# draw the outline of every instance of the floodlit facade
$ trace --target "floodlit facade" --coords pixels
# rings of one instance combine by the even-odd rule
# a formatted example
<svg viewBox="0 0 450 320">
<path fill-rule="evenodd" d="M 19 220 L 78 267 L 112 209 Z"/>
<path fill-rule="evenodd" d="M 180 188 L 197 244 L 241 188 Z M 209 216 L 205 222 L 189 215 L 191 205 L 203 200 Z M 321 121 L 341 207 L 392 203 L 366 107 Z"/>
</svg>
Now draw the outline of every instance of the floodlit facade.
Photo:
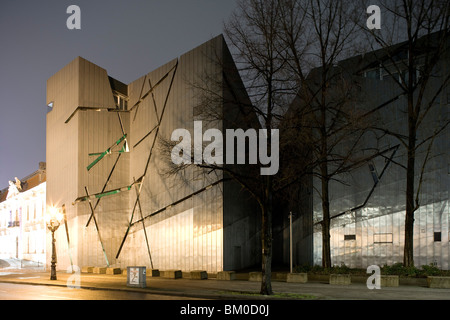
<svg viewBox="0 0 450 320">
<path fill-rule="evenodd" d="M 201 98 L 195 89 L 200 84 L 213 87 L 222 118 L 207 125 L 221 130 L 234 127 L 243 119 L 236 103 L 248 99 L 223 37 L 219 36 L 130 83 L 125 84 L 109 76 L 106 70 L 80 57 L 75 59 L 49 79 L 47 85 L 47 103 L 52 109 L 47 115 L 47 207 L 52 206 L 64 210 L 68 221 L 55 234 L 57 241 L 58 268 L 65 269 L 71 265 L 111 267 L 144 266 L 153 269 L 205 270 L 209 272 L 238 269 L 258 263 L 260 259 L 259 211 L 236 184 L 225 179 L 221 172 L 208 173 L 190 167 L 174 175 L 168 174 L 170 168 L 160 141 L 170 140 L 172 132 L 179 128 L 187 129 L 193 134 L 194 122 L 199 116 L 198 108 Z"/>
<path fill-rule="evenodd" d="M 362 138 L 361 145 L 362 155 L 369 156 L 375 150 L 379 151 L 380 155 L 371 159 L 357 169 L 339 176 L 330 182 L 331 234 L 331 258 L 333 264 L 364 268 L 371 265 L 390 265 L 403 262 L 406 186 L 406 149 L 398 139 L 388 134 L 382 135 L 379 131 L 371 130 Z M 449 173 L 450 128 L 443 125 L 449 121 L 450 88 L 448 84 L 439 90 L 450 71 L 448 50 L 434 70 L 425 95 L 424 105 L 432 101 L 434 94 L 438 93 L 431 110 L 427 115 L 418 132 L 417 142 L 421 141 L 437 132 L 425 168 L 422 167 L 428 151 L 428 142 L 419 148 L 416 157 L 415 194 L 420 183 L 420 206 L 415 213 L 414 232 L 414 262 L 416 266 L 428 265 L 432 264 L 445 270 L 450 269 L 450 218 L 449 195 L 450 184 Z M 374 118 L 385 127 L 401 134 L 407 135 L 407 99 L 395 80 L 404 81 L 396 68 L 392 68 L 390 73 L 385 70 L 389 68 L 389 59 L 379 51 L 344 61 L 339 67 L 354 72 L 352 79 L 358 84 L 361 95 L 359 109 L 368 111 L 382 105 L 374 114 Z M 314 233 L 314 264 L 322 264 L 322 231 L 319 223 L 322 219 L 321 198 L 316 192 L 313 197 Z M 393 59 L 399 62 L 407 56 L 400 46 Z M 416 57 L 418 69 L 414 79 L 419 79 L 422 54 Z M 420 179 L 422 169 L 425 171 L 421 183 Z M 315 180 L 315 185 L 320 187 L 320 181 Z M 385 64 L 386 68 L 382 68 L 380 64 Z M 438 127 L 446 129 L 437 131 Z"/>
<path fill-rule="evenodd" d="M 203 132 L 210 128 L 221 130 L 254 127 L 256 116 L 242 107 L 251 104 L 223 37 L 219 36 L 190 51 L 132 82 L 125 84 L 109 76 L 106 70 L 80 57 L 76 58 L 47 81 L 47 103 L 52 109 L 47 115 L 47 174 L 46 209 L 56 207 L 65 214 L 66 220 L 56 232 L 58 268 L 65 269 L 71 265 L 110 267 L 146 266 L 151 269 L 205 270 L 211 273 L 227 270 L 236 270 L 261 264 L 261 225 L 259 207 L 242 188 L 219 171 L 206 171 L 192 166 L 177 172 L 172 171 L 170 149 L 167 143 L 176 129 L 187 129 L 194 138 L 194 155 L 196 133 L 194 122 L 203 120 Z M 406 150 L 390 135 L 378 135 L 368 131 L 360 141 L 361 156 L 369 156 L 377 149 L 380 154 L 355 169 L 333 179 L 330 184 L 331 232 L 332 264 L 362 267 L 403 262 L 406 174 L 400 163 L 405 163 Z M 443 269 L 449 269 L 450 242 L 449 185 L 449 126 L 436 136 L 424 173 L 420 196 L 420 207 L 415 213 L 414 249 L 416 265 L 434 264 Z M 322 218 L 319 182 L 311 177 L 305 177 L 304 182 L 288 200 L 278 195 L 277 211 L 273 218 L 273 264 L 289 265 L 291 251 L 294 264 L 321 264 L 322 239 L 320 222 Z M 406 99 L 390 77 L 396 74 L 383 74 L 379 61 L 369 54 L 348 59 L 340 64 L 351 76 L 360 93 L 359 110 L 372 110 L 381 105 L 374 114 L 381 124 L 406 131 Z M 449 90 L 447 85 L 433 103 L 434 111 L 429 113 L 420 130 L 420 138 L 427 136 L 448 120 Z M 442 76 L 449 73 L 449 60 L 447 55 L 440 61 L 429 87 L 430 92 L 442 84 Z M 422 147 L 417 154 L 418 172 L 428 149 Z M 292 223 L 292 249 L 290 245 L 289 211 L 295 214 Z M 50 244 L 50 232 L 46 233 L 46 244 Z M 47 247 L 47 264 L 50 260 L 50 251 Z M 205 115 L 204 105 L 211 107 Z"/>
<path fill-rule="evenodd" d="M 46 199 L 46 172 L 45 163 L 40 163 L 39 170 L 20 180 L 16 178 L 15 181 L 9 181 L 9 187 L 3 190 L 0 195 L 0 258 L 5 259 L 14 259 L 27 260 L 33 262 L 37 266 L 43 266 L 46 262 L 46 247 L 45 238 L 46 230 L 45 221 Z"/>
</svg>

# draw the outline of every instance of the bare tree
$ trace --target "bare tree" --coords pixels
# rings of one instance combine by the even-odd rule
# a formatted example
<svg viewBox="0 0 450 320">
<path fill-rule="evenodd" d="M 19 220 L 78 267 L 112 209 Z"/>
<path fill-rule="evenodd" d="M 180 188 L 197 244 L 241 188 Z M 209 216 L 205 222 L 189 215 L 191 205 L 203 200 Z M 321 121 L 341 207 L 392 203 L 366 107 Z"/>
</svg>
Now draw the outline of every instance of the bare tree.
<svg viewBox="0 0 450 320">
<path fill-rule="evenodd" d="M 274 196 L 285 191 L 299 182 L 304 175 L 313 174 L 321 180 L 320 192 L 323 211 L 323 265 L 331 268 L 329 183 L 340 174 L 362 164 L 361 158 L 354 157 L 364 130 L 361 124 L 362 116 L 355 106 L 355 86 L 343 68 L 337 65 L 339 60 L 354 53 L 357 26 L 352 18 L 355 8 L 351 1 L 309 0 L 243 0 L 238 3 L 238 9 L 225 26 L 225 34 L 233 50 L 237 70 L 243 79 L 242 87 L 248 94 L 248 99 L 236 99 L 234 92 L 242 89 L 235 84 L 241 79 L 229 79 L 225 69 L 223 79 L 228 90 L 226 96 L 217 94 L 223 84 L 219 83 L 217 88 L 204 83 L 193 84 L 199 94 L 198 114 L 213 122 L 220 119 L 229 121 L 221 108 L 227 103 L 237 107 L 240 115 L 251 115 L 237 123 L 241 125 L 248 120 L 247 127 L 255 127 L 253 114 L 259 118 L 257 126 L 269 131 L 277 129 L 283 130 L 280 136 L 281 167 L 277 176 L 262 176 L 254 172 L 258 167 L 245 168 L 227 165 L 220 166 L 203 163 L 194 165 L 209 172 L 220 171 L 241 185 L 259 204 L 261 215 L 262 271 L 261 294 L 272 294 L 271 275 L 273 251 L 272 216 L 278 213 L 274 205 Z M 171 150 L 174 144 L 166 143 L 163 150 Z M 183 170 L 183 166 L 175 166 L 172 172 Z M 271 138 L 269 133 L 267 144 L 271 148 Z M 223 66 L 230 65 L 221 60 Z"/>
<path fill-rule="evenodd" d="M 272 232 L 273 196 L 287 191 L 294 183 L 298 183 L 306 174 L 313 174 L 320 179 L 321 185 L 319 192 L 322 201 L 323 217 L 322 227 L 323 235 L 323 265 L 331 268 L 329 182 L 340 174 L 361 163 L 361 159 L 354 156 L 364 133 L 360 114 L 355 106 L 356 88 L 344 69 L 336 66 L 339 60 L 354 53 L 358 29 L 354 18 L 357 7 L 350 1 L 312 0 L 251 0 L 240 2 L 239 10 L 226 26 L 226 35 L 236 52 L 235 57 L 246 88 L 249 93 L 253 109 L 258 115 L 264 128 L 282 130 L 283 135 L 280 140 L 283 164 L 277 177 L 266 177 L 262 184 L 264 188 L 261 199 L 263 239 L 263 283 L 261 292 L 267 292 L 272 252 Z"/>
<path fill-rule="evenodd" d="M 383 74 L 392 80 L 406 100 L 406 115 L 407 129 L 405 134 L 394 128 L 378 127 L 381 132 L 397 138 L 404 147 L 407 155 L 406 164 L 402 165 L 406 171 L 406 200 L 404 252 L 404 266 L 414 266 L 413 249 L 414 212 L 420 207 L 420 194 L 423 177 L 427 163 L 430 158 L 433 143 L 438 135 L 449 125 L 448 117 L 436 125 L 432 132 L 425 133 L 424 124 L 429 117 L 443 113 L 436 101 L 450 82 L 450 74 L 440 67 L 443 59 L 448 59 L 449 47 L 449 33 L 450 3 L 445 0 L 420 0 L 416 1 L 397 0 L 393 1 L 379 1 L 383 11 L 383 22 L 381 30 L 372 30 L 367 33 L 372 43 Z M 418 164 L 418 155 L 423 149 L 425 153 L 422 162 Z M 420 167 L 417 181 L 416 167 Z"/>
<path fill-rule="evenodd" d="M 191 84 L 194 89 L 198 103 L 195 109 L 195 117 L 207 120 L 211 124 L 221 122 L 224 128 L 254 128 L 267 130 L 267 155 L 272 154 L 272 130 L 276 129 L 286 104 L 286 90 L 283 86 L 287 84 L 283 69 L 284 62 L 280 53 L 280 45 L 278 41 L 279 23 L 279 0 L 248 0 L 238 2 L 238 8 L 225 26 L 225 34 L 234 51 L 235 61 L 225 61 L 228 57 L 215 57 L 223 72 L 219 79 L 211 79 L 205 76 L 199 82 Z M 272 218 L 274 207 L 274 175 L 260 175 L 261 165 L 235 165 L 226 163 L 219 165 L 212 163 L 195 163 L 187 160 L 185 165 L 172 166 L 167 173 L 175 175 L 189 166 L 195 166 L 207 173 L 220 172 L 227 178 L 237 182 L 256 202 L 260 208 L 262 260 L 261 262 L 262 278 L 260 293 L 266 295 L 273 294 L 271 277 L 272 269 Z M 175 143 L 168 141 L 160 141 L 162 153 L 168 158 Z M 247 153 L 255 151 L 246 149 Z"/>
<path fill-rule="evenodd" d="M 239 1 L 238 8 L 225 27 L 225 33 L 233 48 L 237 51 L 235 56 L 239 70 L 243 78 L 244 84 L 249 94 L 254 112 L 259 116 L 262 127 L 270 132 L 275 129 L 285 106 L 286 78 L 283 70 L 285 63 L 282 55 L 284 48 L 280 46 L 279 38 L 280 26 L 279 16 L 280 2 L 271 0 L 248 0 L 250 1 Z M 268 175 L 259 179 L 260 187 L 259 192 L 252 192 L 256 197 L 260 205 L 261 213 L 262 268 L 261 294 L 273 294 L 271 280 L 273 250 L 272 241 L 272 218 L 274 207 L 274 176 Z M 268 145 L 271 145 L 271 135 L 268 134 Z"/>
<path fill-rule="evenodd" d="M 332 267 L 330 243 L 330 182 L 345 171 L 353 169 L 351 163 L 362 163 L 354 157 L 364 132 L 361 126 L 361 116 L 355 107 L 356 101 L 356 88 L 351 77 L 337 62 L 355 53 L 357 46 L 358 26 L 355 19 L 357 6 L 350 1 L 307 0 L 308 1 L 284 1 L 282 22 L 283 30 L 282 40 L 288 49 L 285 57 L 290 71 L 297 77 L 299 86 L 296 111 L 293 115 L 301 124 L 296 127 L 308 133 L 309 137 L 303 139 L 313 151 L 309 167 L 320 182 L 320 186 L 317 190 L 322 203 L 322 265 L 327 268 Z"/>
</svg>

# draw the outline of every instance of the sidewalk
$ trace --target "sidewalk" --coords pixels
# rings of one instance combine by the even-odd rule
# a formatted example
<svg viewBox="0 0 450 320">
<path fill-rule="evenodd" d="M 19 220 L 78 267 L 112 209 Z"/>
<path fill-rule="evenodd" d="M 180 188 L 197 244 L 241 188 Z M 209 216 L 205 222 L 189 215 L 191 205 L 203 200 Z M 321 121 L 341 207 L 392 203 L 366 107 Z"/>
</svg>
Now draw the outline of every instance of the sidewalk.
<svg viewBox="0 0 450 320">
<path fill-rule="evenodd" d="M 78 289 L 105 290 L 117 290 L 133 292 L 143 292 L 162 295 L 219 300 L 230 300 L 287 299 L 292 300 L 296 299 L 303 300 L 450 300 L 450 289 L 433 289 L 418 285 L 383 288 L 379 290 L 369 290 L 364 283 L 353 283 L 347 286 L 331 285 L 321 281 L 310 281 L 304 284 L 273 281 L 272 284 L 275 295 L 270 297 L 258 295 L 261 283 L 243 280 L 226 281 L 213 279 L 202 280 L 180 279 L 167 279 L 159 277 L 147 277 L 147 288 L 135 288 L 127 287 L 127 275 L 114 275 L 83 273 L 79 274 L 79 283 L 74 282 L 76 275 L 68 274 L 63 271 L 57 271 L 58 280 L 50 281 L 50 272 L 40 272 L 25 270 L 16 270 L 0 269 L 0 283 L 13 283 L 35 285 L 58 286 L 78 286 Z"/>
</svg>

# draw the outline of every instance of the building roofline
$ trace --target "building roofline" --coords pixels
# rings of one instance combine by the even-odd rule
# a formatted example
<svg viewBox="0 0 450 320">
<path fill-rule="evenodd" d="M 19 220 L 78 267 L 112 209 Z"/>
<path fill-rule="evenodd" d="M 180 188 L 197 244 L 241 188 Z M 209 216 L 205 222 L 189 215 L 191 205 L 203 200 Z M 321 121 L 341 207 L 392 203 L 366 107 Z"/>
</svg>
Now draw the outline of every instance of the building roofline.
<svg viewBox="0 0 450 320">
<path fill-rule="evenodd" d="M 46 163 L 44 162 L 40 162 L 39 165 L 39 169 L 19 180 L 23 183 L 24 189 L 20 192 L 22 193 L 32 189 L 37 186 L 45 182 L 46 182 L 46 174 L 37 184 L 33 183 L 30 185 L 29 181 L 38 175 L 44 173 L 45 175 L 46 171 Z M 1 203 L 7 200 L 7 198 L 9 187 L 0 190 L 0 203 Z"/>
</svg>

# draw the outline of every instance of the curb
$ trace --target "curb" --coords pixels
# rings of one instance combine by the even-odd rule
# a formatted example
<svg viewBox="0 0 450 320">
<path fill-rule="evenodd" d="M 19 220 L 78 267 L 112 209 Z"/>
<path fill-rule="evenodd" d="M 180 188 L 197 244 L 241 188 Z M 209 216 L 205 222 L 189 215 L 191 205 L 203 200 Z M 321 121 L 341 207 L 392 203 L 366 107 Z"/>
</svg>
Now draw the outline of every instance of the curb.
<svg viewBox="0 0 450 320">
<path fill-rule="evenodd" d="M 148 288 L 139 288 L 125 287 L 121 288 L 117 287 L 83 285 L 71 287 L 66 284 L 56 283 L 51 283 L 31 282 L 27 281 L 7 280 L 0 279 L 0 283 L 5 283 L 25 285 L 44 286 L 57 287 L 68 288 L 76 290 L 78 289 L 91 290 L 117 291 L 118 291 L 153 294 L 169 296 L 176 296 L 196 298 L 205 299 L 229 299 L 227 298 L 223 298 L 223 296 L 217 295 L 205 295 L 191 293 L 181 292 L 153 291 Z"/>
<path fill-rule="evenodd" d="M 222 294 L 216 293 L 206 294 L 183 292 L 175 292 L 161 291 L 156 289 L 146 288 L 120 287 L 85 285 L 75 286 L 72 288 L 66 284 L 58 283 L 40 282 L 11 280 L 5 279 L 0 279 L 0 283 L 6 283 L 26 285 L 43 286 L 59 287 L 63 288 L 91 290 L 119 291 L 146 294 L 151 294 L 169 296 L 204 299 L 215 300 L 292 300 L 283 298 L 267 296 L 248 295 L 248 296 L 244 293 L 239 295 L 227 294 L 225 289 Z M 55 281 L 61 281 L 60 279 Z"/>
</svg>

